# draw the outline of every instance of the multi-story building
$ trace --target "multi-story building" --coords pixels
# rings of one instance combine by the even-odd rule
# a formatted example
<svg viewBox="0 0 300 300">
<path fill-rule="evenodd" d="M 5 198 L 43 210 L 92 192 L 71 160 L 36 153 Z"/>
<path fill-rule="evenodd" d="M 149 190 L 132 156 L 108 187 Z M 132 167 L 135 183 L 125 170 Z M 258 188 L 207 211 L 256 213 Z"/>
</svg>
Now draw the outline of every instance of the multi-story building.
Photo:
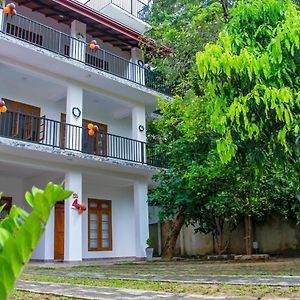
<svg viewBox="0 0 300 300">
<path fill-rule="evenodd" d="M 145 128 L 145 115 L 155 108 L 156 97 L 166 95 L 166 89 L 161 77 L 144 66 L 141 45 L 150 48 L 154 45 L 142 37 L 149 25 L 141 19 L 145 16 L 147 5 L 139 0 L 91 0 L 87 1 L 63 0 L 15 0 L 17 15 L 7 14 L 2 8 L 0 15 L 0 96 L 9 110 L 0 114 L 0 189 L 3 193 L 2 201 L 8 204 L 2 214 L 2 218 L 13 203 L 28 209 L 23 194 L 34 185 L 43 188 L 48 181 L 57 183 L 64 182 L 65 188 L 74 191 L 73 197 L 62 203 L 58 203 L 54 208 L 44 234 L 32 258 L 42 260 L 62 259 L 68 261 L 78 261 L 85 259 L 115 257 L 144 257 L 148 230 L 147 188 L 149 180 L 156 170 L 157 159 L 154 154 L 154 148 L 146 143 Z M 82 214 L 71 208 L 75 198 L 88 209 Z M 3 8 L 9 3 L 3 0 Z M 95 47 L 94 39 L 100 47 Z"/>
</svg>

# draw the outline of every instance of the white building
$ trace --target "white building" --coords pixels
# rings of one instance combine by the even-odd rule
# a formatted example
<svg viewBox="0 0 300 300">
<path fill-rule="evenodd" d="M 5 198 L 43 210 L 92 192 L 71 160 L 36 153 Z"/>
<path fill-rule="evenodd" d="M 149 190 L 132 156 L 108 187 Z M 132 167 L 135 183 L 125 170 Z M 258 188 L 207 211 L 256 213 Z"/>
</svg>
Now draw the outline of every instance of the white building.
<svg viewBox="0 0 300 300">
<path fill-rule="evenodd" d="M 74 190 L 74 196 L 55 207 L 46 228 L 45 233 L 31 259 L 45 260 L 62 259 L 66 261 L 79 261 L 83 259 L 117 257 L 144 257 L 148 230 L 148 216 L 147 195 L 148 183 L 157 166 L 153 148 L 146 144 L 145 129 L 145 114 L 154 110 L 156 97 L 165 93 L 165 87 L 158 75 L 143 67 L 139 44 L 145 42 L 141 35 L 150 27 L 138 17 L 145 16 L 146 6 L 139 0 L 92 0 L 88 1 L 56 0 L 15 0 L 17 15 L 13 16 L 0 11 L 1 30 L 0 35 L 0 97 L 5 101 L 8 111 L 0 114 L 0 190 L 3 194 L 2 202 L 18 205 L 27 209 L 23 194 L 34 185 L 43 188 L 48 181 L 59 183 L 64 181 L 66 189 Z M 88 208 L 81 216 L 70 207 L 75 197 Z M 90 122 L 100 130 L 90 137 L 87 127 Z M 96 40 L 101 49 L 90 50 L 91 40 Z"/>
</svg>

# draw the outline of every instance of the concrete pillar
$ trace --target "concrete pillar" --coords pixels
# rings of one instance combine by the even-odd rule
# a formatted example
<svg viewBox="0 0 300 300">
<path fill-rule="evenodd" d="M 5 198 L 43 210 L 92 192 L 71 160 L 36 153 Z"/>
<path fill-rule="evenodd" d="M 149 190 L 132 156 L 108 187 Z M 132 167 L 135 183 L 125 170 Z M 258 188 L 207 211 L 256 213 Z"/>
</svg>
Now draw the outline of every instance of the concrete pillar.
<svg viewBox="0 0 300 300">
<path fill-rule="evenodd" d="M 134 183 L 134 212 L 135 234 L 135 239 L 136 257 L 141 258 L 146 256 L 145 251 L 146 245 L 146 241 L 149 237 L 149 230 L 148 209 L 147 196 L 148 186 L 146 180 L 144 181 L 138 181 Z"/>
<path fill-rule="evenodd" d="M 65 200 L 65 225 L 64 248 L 64 261 L 82 261 L 82 215 L 78 214 L 77 210 L 72 209 L 72 204 L 74 200 L 73 196 Z M 78 172 L 68 172 L 65 176 L 65 189 L 70 190 L 77 194 L 79 203 L 82 203 L 82 173 Z"/>
<path fill-rule="evenodd" d="M 146 115 L 145 106 L 135 106 L 132 110 L 132 138 L 138 140 L 146 142 Z M 143 130 L 142 131 L 142 126 L 145 129 Z"/>
<path fill-rule="evenodd" d="M 144 142 L 146 142 L 146 116 L 145 107 L 143 106 L 135 106 L 132 111 L 132 138 L 139 141 Z M 146 163 L 146 144 L 144 143 L 138 143 L 138 150 L 139 148 L 138 155 L 138 160 L 143 163 Z"/>
<path fill-rule="evenodd" d="M 131 49 L 131 57 L 130 62 L 132 63 L 129 69 L 130 73 L 130 79 L 134 81 L 143 85 L 145 85 L 145 69 L 142 65 L 141 67 L 138 62 L 140 61 L 144 61 L 143 54 L 142 50 L 136 47 L 135 47 Z"/>
<path fill-rule="evenodd" d="M 80 151 L 82 147 L 82 120 L 83 98 L 83 89 L 75 85 L 69 85 L 67 89 L 66 110 L 66 124 L 76 125 L 74 126 L 66 126 L 65 130 L 66 142 L 67 149 Z M 78 117 L 74 115 L 80 112 L 80 116 Z"/>
<path fill-rule="evenodd" d="M 55 242 L 54 230 L 55 218 L 54 209 L 53 207 L 48 221 L 45 228 L 45 260 L 48 261 L 54 260 L 54 240 Z"/>
<path fill-rule="evenodd" d="M 3 29 L 3 27 L 4 23 L 3 25 L 4 15 L 3 10 L 1 10 L 0 13 L 0 27 L 2 31 Z M 0 8 L 4 9 L 2 8 L 4 8 L 6 4 L 5 5 L 5 0 L 3 0 L 2 3 L 2 5 L 0 5 Z"/>
<path fill-rule="evenodd" d="M 81 61 L 85 62 L 86 44 L 85 45 L 86 39 L 86 25 L 76 20 L 74 20 L 71 24 L 71 37 L 75 39 L 71 39 L 70 48 L 70 56 L 75 59 Z"/>
</svg>

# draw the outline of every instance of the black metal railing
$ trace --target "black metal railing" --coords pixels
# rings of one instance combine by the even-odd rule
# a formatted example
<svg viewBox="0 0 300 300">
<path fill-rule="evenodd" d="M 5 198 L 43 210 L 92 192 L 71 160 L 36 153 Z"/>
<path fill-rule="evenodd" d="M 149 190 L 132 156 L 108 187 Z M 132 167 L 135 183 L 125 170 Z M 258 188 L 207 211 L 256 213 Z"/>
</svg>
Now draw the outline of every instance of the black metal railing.
<svg viewBox="0 0 300 300">
<path fill-rule="evenodd" d="M 163 77 L 158 73 L 152 71 L 142 65 L 138 65 L 102 49 L 96 50 L 91 50 L 88 43 L 70 36 L 64 33 L 20 15 L 12 16 L 5 14 L 3 16 L 2 32 L 50 51 L 80 62 L 114 75 L 158 91 L 164 93 L 169 94 L 169 90 L 165 84 Z"/>
<path fill-rule="evenodd" d="M 38 144 L 66 150 L 78 151 L 78 152 L 116 159 L 161 167 L 159 158 L 155 157 L 154 148 L 149 146 L 144 142 L 104 132 L 98 132 L 93 136 L 89 136 L 87 128 L 77 126 L 49 119 L 44 117 L 29 115 L 14 111 L 8 111 L 5 113 L 0 113 L 0 136 L 4 137 Z M 147 163 L 146 154 L 149 153 L 150 160 Z"/>
<path fill-rule="evenodd" d="M 149 8 L 149 4 L 142 2 L 144 1 L 136 0 L 129 0 L 125 1 L 119 0 L 89 0 L 84 3 L 84 4 L 95 10 L 96 10 L 100 11 L 107 6 L 107 5 L 112 4 L 133 15 L 144 21 L 146 21 L 145 15 L 146 17 L 148 14 Z"/>
</svg>

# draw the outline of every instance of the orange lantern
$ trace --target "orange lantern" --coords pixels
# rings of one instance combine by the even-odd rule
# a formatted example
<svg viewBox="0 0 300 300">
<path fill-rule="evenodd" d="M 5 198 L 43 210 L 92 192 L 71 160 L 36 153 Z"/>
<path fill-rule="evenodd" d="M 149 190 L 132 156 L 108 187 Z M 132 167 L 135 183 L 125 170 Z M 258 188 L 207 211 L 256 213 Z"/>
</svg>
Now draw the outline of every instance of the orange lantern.
<svg viewBox="0 0 300 300">
<path fill-rule="evenodd" d="M 4 107 L 1 107 L 1 112 L 5 113 L 7 111 L 7 107 L 6 106 L 2 106 Z"/>
<path fill-rule="evenodd" d="M 3 10 L 4 10 L 4 13 L 9 14 L 11 13 L 11 11 L 10 7 L 6 6 L 5 6 Z"/>
<path fill-rule="evenodd" d="M 94 125 L 91 123 L 90 122 L 87 126 L 87 127 L 89 130 L 93 129 Z"/>
<path fill-rule="evenodd" d="M 91 44 L 89 46 L 91 50 L 94 50 L 96 47 L 97 46 L 93 43 L 89 43 Z"/>
<path fill-rule="evenodd" d="M 94 136 L 95 133 L 93 129 L 90 129 L 88 132 L 89 136 Z"/>
</svg>

